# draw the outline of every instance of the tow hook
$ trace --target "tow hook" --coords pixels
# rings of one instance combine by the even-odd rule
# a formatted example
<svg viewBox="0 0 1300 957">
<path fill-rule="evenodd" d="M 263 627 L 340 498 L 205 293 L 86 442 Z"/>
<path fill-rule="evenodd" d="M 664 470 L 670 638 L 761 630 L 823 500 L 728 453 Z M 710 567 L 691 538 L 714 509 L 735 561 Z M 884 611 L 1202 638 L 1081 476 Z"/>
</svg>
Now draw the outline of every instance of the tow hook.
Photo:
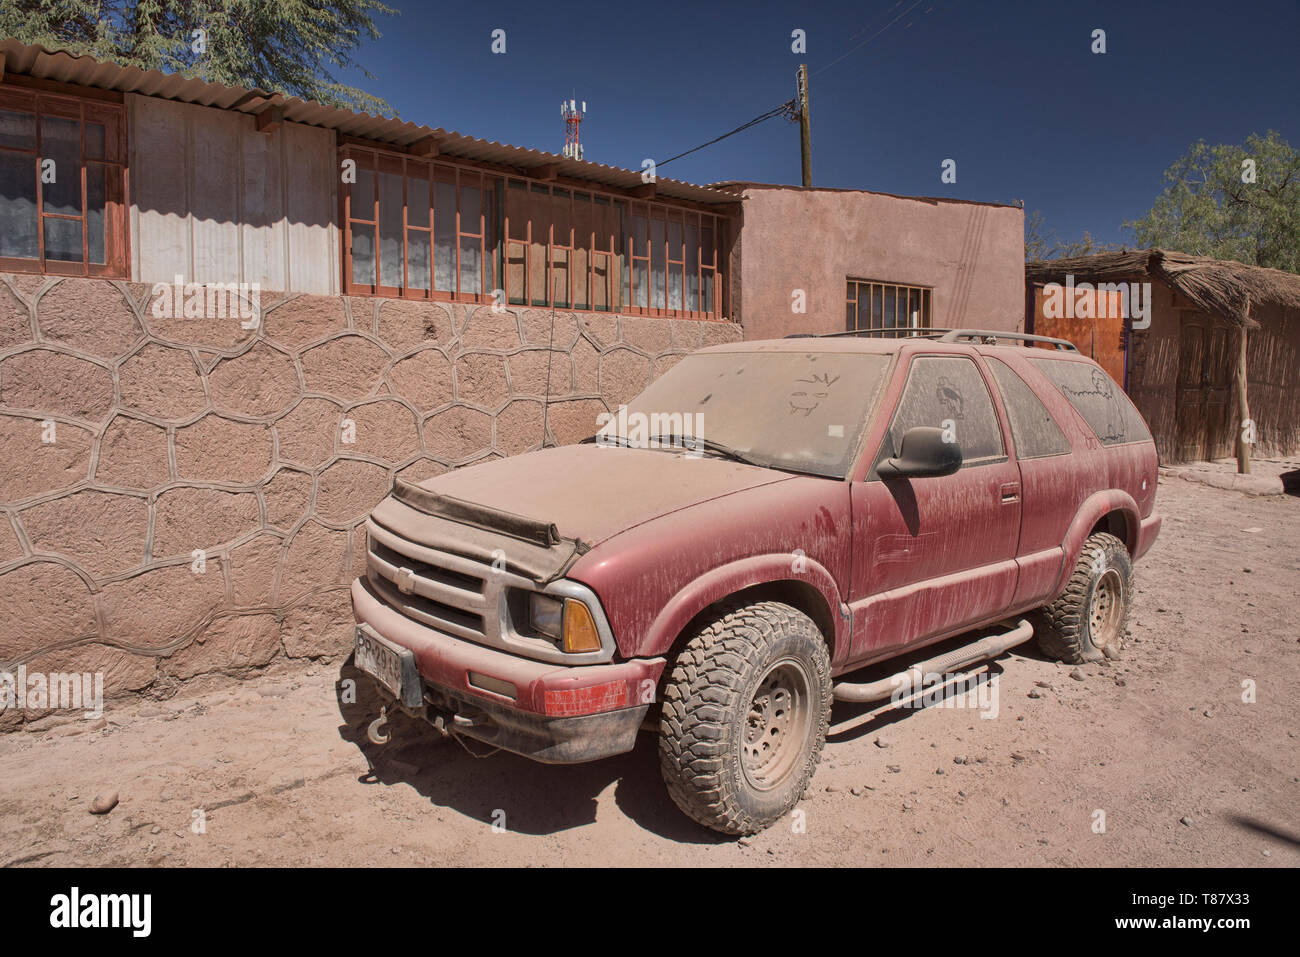
<svg viewBox="0 0 1300 957">
<path fill-rule="evenodd" d="M 388 743 L 392 735 L 384 729 L 388 721 L 387 710 L 386 706 L 381 709 L 380 716 L 369 724 L 367 730 L 367 736 L 371 742 L 377 745 L 384 745 Z"/>
<path fill-rule="evenodd" d="M 453 737 L 463 733 L 464 729 L 477 727 L 485 723 L 484 719 L 480 717 L 438 710 L 428 719 L 430 724 L 445 737 Z"/>
</svg>

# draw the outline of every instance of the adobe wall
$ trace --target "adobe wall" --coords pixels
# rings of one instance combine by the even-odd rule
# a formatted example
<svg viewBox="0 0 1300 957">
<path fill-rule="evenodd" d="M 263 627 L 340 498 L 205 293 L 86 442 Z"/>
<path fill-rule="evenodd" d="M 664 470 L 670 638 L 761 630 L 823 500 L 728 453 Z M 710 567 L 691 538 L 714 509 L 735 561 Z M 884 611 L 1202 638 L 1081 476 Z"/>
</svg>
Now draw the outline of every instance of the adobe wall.
<svg viewBox="0 0 1300 957">
<path fill-rule="evenodd" d="M 744 189 L 744 243 L 738 280 L 743 296 L 734 300 L 730 314 L 743 324 L 746 340 L 776 338 L 795 332 L 824 333 L 845 330 L 846 278 L 933 287 L 933 327 L 969 327 L 1016 331 L 1023 329 L 1025 293 L 1022 208 L 898 196 L 863 191 L 751 187 Z M 799 288 L 806 294 L 806 313 L 792 313 L 792 293 Z"/>
<path fill-rule="evenodd" d="M 741 338 L 734 323 L 557 313 L 552 333 L 549 312 L 327 296 L 262 294 L 264 321 L 258 331 L 241 330 L 238 319 L 155 319 L 147 284 L 0 274 L 0 671 L 103 672 L 106 698 L 142 691 L 165 696 L 180 682 L 208 673 L 245 674 L 278 658 L 336 657 L 348 651 L 351 640 L 347 583 L 363 569 L 362 518 L 386 493 L 395 474 L 418 481 L 451 468 L 539 448 L 550 360 L 549 434 L 560 444 L 594 433 L 596 415 L 627 400 L 691 349 Z M 14 729 L 25 715 L 0 713 L 0 728 Z"/>
</svg>

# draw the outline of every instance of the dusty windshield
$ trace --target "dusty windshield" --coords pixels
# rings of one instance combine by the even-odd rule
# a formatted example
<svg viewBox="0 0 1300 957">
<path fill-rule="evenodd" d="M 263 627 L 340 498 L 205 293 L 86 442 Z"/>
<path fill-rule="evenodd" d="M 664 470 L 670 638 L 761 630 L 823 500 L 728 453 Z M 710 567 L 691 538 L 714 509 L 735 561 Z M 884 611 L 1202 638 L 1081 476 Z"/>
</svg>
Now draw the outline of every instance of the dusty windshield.
<svg viewBox="0 0 1300 957">
<path fill-rule="evenodd" d="M 636 436 L 684 435 L 708 452 L 732 450 L 753 464 L 834 477 L 845 477 L 855 456 L 863 429 L 879 395 L 891 359 L 887 355 L 806 352 L 748 352 L 700 353 L 686 357 L 617 413 L 609 428 L 631 437 L 630 444 L 645 445 Z"/>
</svg>

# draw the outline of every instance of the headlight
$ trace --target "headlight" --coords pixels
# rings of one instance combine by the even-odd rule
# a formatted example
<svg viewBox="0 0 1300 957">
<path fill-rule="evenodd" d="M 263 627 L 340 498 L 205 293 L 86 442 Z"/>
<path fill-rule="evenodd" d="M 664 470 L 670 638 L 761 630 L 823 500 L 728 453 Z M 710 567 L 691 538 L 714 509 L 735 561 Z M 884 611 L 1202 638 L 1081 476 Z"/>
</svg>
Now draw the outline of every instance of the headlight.
<svg viewBox="0 0 1300 957">
<path fill-rule="evenodd" d="M 534 631 L 558 642 L 566 653 L 579 653 L 599 651 L 601 647 L 600 636 L 590 609 L 581 601 L 572 598 L 562 599 L 539 593 L 532 593 L 529 600 L 530 623 Z"/>
<path fill-rule="evenodd" d="M 563 600 L 539 593 L 533 593 L 530 597 L 530 624 L 534 630 L 554 640 L 560 640 L 563 626 Z"/>
</svg>

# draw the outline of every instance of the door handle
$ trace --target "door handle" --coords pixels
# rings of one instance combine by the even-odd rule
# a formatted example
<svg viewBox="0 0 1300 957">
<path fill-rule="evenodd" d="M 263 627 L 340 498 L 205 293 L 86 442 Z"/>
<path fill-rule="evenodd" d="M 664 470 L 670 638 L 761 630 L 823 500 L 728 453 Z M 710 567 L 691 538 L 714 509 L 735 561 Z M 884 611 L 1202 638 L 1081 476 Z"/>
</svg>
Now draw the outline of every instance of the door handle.
<svg viewBox="0 0 1300 957">
<path fill-rule="evenodd" d="M 1002 504 L 1011 504 L 1019 501 L 1020 497 L 1020 483 L 1005 483 L 1000 486 L 1001 500 Z"/>
</svg>

